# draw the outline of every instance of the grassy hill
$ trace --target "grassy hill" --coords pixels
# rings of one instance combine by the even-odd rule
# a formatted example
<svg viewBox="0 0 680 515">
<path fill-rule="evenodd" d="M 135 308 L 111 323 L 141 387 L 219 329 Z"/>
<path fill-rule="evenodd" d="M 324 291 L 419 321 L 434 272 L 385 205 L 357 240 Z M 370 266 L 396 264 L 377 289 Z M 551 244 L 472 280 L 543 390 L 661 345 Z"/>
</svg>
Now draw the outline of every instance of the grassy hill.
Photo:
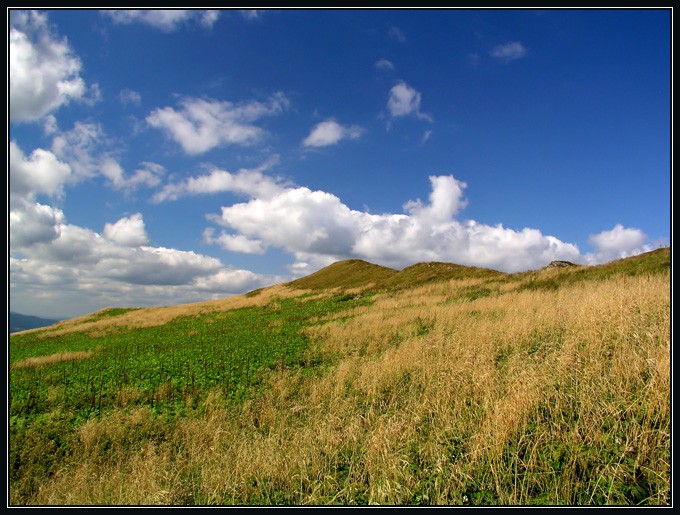
<svg viewBox="0 0 680 515">
<path fill-rule="evenodd" d="M 379 291 L 412 288 L 433 282 L 469 278 L 495 277 L 503 274 L 494 270 L 437 262 L 418 263 L 398 271 L 393 269 L 372 264 L 362 260 L 352 259 L 334 263 L 314 273 L 286 284 L 290 287 L 298 289 L 317 290 L 335 289 L 344 290 L 364 290 Z"/>
<path fill-rule="evenodd" d="M 318 271 L 307 276 L 288 283 L 290 287 L 301 289 L 321 290 L 334 288 L 345 289 L 378 287 L 385 281 L 396 274 L 395 270 L 356 259 L 351 259 L 334 263 Z"/>
<path fill-rule="evenodd" d="M 40 329 L 9 336 L 9 499 L 11 505 L 277 505 L 387 504 L 392 505 L 670 505 L 670 387 L 670 248 L 596 266 L 573 266 L 509 274 L 442 263 L 425 263 L 397 271 L 355 260 L 337 263 L 305 278 L 231 298 L 162 308 L 109 309 Z"/>
</svg>

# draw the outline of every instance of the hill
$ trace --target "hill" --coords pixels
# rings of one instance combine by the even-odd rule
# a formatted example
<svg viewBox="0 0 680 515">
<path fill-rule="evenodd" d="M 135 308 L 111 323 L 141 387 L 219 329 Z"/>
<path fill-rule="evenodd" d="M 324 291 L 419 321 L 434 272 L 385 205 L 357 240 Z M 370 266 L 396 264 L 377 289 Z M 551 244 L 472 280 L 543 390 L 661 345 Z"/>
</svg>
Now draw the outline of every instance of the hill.
<svg viewBox="0 0 680 515">
<path fill-rule="evenodd" d="M 428 262 L 424 263 L 419 263 L 405 268 L 383 282 L 382 287 L 386 289 L 402 289 L 411 288 L 434 282 L 456 280 L 480 278 L 491 278 L 506 275 L 501 272 L 488 269 L 458 265 L 450 263 L 434 262 Z"/>
<path fill-rule="evenodd" d="M 9 314 L 9 332 L 11 333 L 48 326 L 49 326 L 60 321 L 55 319 L 50 319 L 27 315 L 22 314 L 10 311 Z"/>
<path fill-rule="evenodd" d="M 509 274 L 442 263 L 423 263 L 398 271 L 355 260 L 338 263 L 300 280 L 306 289 L 281 284 L 236 297 L 162 308 L 108 309 L 52 326 L 10 336 L 8 387 L 8 497 L 11 505 L 364 505 L 670 505 L 671 450 L 671 254 L 668 248 L 596 266 L 573 265 Z"/>
<path fill-rule="evenodd" d="M 378 287 L 384 283 L 387 279 L 397 274 L 396 270 L 369 263 L 358 259 L 350 259 L 334 263 L 316 272 L 286 284 L 291 287 L 301 289 L 320 290 L 336 288 L 344 289 Z"/>
<path fill-rule="evenodd" d="M 362 260 L 352 259 L 334 263 L 312 274 L 288 283 L 287 286 L 299 289 L 317 290 L 323 290 L 336 288 L 341 290 L 354 289 L 377 291 L 386 290 L 394 290 L 417 287 L 429 283 L 456 279 L 490 277 L 505 275 L 500 272 L 483 268 L 469 267 L 450 263 L 434 262 L 419 263 L 405 268 L 400 271 L 366 262 Z"/>
</svg>

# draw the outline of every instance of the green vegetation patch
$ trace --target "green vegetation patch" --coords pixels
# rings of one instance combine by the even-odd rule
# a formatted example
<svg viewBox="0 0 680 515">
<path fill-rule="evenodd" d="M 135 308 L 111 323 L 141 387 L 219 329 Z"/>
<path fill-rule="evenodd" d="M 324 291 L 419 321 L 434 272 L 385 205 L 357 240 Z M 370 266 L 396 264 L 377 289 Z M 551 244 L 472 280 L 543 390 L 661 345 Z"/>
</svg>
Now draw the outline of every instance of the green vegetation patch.
<svg viewBox="0 0 680 515">
<path fill-rule="evenodd" d="M 57 408 L 76 412 L 82 420 L 102 412 L 128 405 L 131 391 L 137 392 L 133 403 L 151 406 L 154 410 L 183 412 L 214 388 L 222 389 L 226 397 L 238 400 L 250 395 L 261 385 L 263 375 L 275 369 L 307 365 L 317 361 L 304 354 L 309 345 L 303 329 L 325 315 L 371 302 L 371 297 L 336 295 L 317 300 L 280 299 L 264 307 L 253 307 L 195 316 L 182 317 L 162 326 L 128 330 L 99 337 L 88 336 L 83 333 L 71 333 L 50 338 L 40 338 L 31 334 L 12 336 L 10 342 L 10 364 L 31 357 L 48 356 L 60 352 L 99 349 L 90 359 L 54 363 L 39 369 L 15 369 L 10 374 L 10 416 L 16 425 L 19 418 L 30 420 Z M 50 396 L 49 391 L 60 391 L 60 396 Z"/>
</svg>

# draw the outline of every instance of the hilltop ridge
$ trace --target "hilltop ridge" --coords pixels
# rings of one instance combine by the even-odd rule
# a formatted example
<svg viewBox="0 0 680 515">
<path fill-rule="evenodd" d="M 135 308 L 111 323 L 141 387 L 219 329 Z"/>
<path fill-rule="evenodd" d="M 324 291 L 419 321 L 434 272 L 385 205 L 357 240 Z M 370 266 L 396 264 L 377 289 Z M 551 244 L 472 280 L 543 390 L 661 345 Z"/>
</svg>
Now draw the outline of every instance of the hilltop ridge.
<svg viewBox="0 0 680 515">
<path fill-rule="evenodd" d="M 379 286 L 398 273 L 396 270 L 367 262 L 359 259 L 349 259 L 336 262 L 313 273 L 299 279 L 286 283 L 289 287 L 315 290 L 336 288 L 347 289 L 363 287 Z"/>
<path fill-rule="evenodd" d="M 337 288 L 342 289 L 358 288 L 362 289 L 393 290 L 415 287 L 428 283 L 446 280 L 500 276 L 506 274 L 494 270 L 441 262 L 422 262 L 398 270 L 373 264 L 359 259 L 349 259 L 336 262 L 309 275 L 284 284 L 290 287 L 299 289 L 320 290 Z"/>
<path fill-rule="evenodd" d="M 507 273 L 487 268 L 461 265 L 447 262 L 427 262 L 417 263 L 398 270 L 378 265 L 359 259 L 349 259 L 336 262 L 311 274 L 287 283 L 282 283 L 287 287 L 306 290 L 345 289 L 355 289 L 385 291 L 412 288 L 439 281 L 479 278 L 491 279 L 507 277 L 556 273 L 563 274 L 567 282 L 595 277 L 604 277 L 619 272 L 631 275 L 653 272 L 660 268 L 670 266 L 670 247 L 664 247 L 644 253 L 596 265 L 583 265 L 567 261 L 555 260 L 538 269 L 514 273 Z"/>
</svg>

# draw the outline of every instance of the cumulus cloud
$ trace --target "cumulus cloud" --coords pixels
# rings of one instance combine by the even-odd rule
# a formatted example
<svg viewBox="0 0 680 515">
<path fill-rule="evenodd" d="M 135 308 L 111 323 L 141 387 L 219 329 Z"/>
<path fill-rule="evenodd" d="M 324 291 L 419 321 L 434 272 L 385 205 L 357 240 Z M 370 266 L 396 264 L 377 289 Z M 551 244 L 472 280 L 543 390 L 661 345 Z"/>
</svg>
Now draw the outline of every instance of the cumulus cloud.
<svg viewBox="0 0 680 515">
<path fill-rule="evenodd" d="M 146 233 L 145 226 L 141 213 L 137 213 L 128 217 L 124 217 L 112 224 L 106 222 L 103 233 L 104 238 L 125 247 L 138 247 L 148 243 L 148 237 Z"/>
<path fill-rule="evenodd" d="M 46 14 L 37 12 L 25 12 L 17 11 L 11 13 L 9 40 L 9 101 L 10 121 L 25 122 L 35 121 L 73 100 L 83 100 L 87 92 L 86 84 L 80 75 L 81 61 L 73 52 L 65 38 L 61 39 L 51 33 Z"/>
<path fill-rule="evenodd" d="M 335 195 L 302 187 L 288 187 L 269 198 L 253 198 L 249 201 L 222 207 L 221 214 L 210 217 L 212 221 L 259 245 L 280 248 L 295 255 L 299 270 L 310 270 L 339 259 L 354 257 L 389 266 L 400 268 L 419 261 L 444 261 L 514 272 L 540 267 L 555 259 L 578 260 L 580 255 L 576 246 L 542 234 L 539 230 L 527 228 L 518 231 L 498 225 L 490 226 L 469 220 L 461 221 L 456 218 L 467 202 L 463 195 L 466 184 L 450 176 L 430 176 L 432 189 L 428 201 L 414 200 L 404 203 L 404 213 L 373 214 L 350 209 Z"/>
<path fill-rule="evenodd" d="M 18 247 L 11 246 L 10 261 L 10 301 L 16 310 L 27 312 L 70 317 L 112 305 L 133 306 L 164 305 L 171 299 L 172 304 L 205 300 L 270 285 L 282 281 L 282 277 L 262 275 L 224 265 L 217 259 L 189 251 L 147 245 L 147 238 L 142 216 L 138 213 L 104 226 L 103 236 L 86 228 L 65 223 L 62 213 L 45 206 L 43 212 L 36 215 L 49 218 L 52 214 L 58 219 L 51 225 L 57 229 L 54 234 L 40 234 L 41 230 L 51 224 L 37 224 L 38 231 L 32 233 L 25 220 L 14 220 L 20 230 L 11 232 L 13 240 L 19 238 Z"/>
<path fill-rule="evenodd" d="M 217 291 L 222 293 L 231 294 L 238 294 L 285 281 L 286 279 L 280 276 L 273 276 L 264 280 L 262 275 L 244 269 L 226 268 L 210 276 L 198 278 L 195 282 L 195 288 L 199 291 L 213 292 Z"/>
<path fill-rule="evenodd" d="M 190 177 L 180 183 L 169 183 L 153 196 L 152 201 L 157 203 L 167 201 L 173 201 L 185 196 L 193 196 L 203 194 L 213 194 L 221 192 L 230 192 L 266 198 L 270 198 L 282 191 L 284 184 L 282 180 L 268 176 L 262 173 L 278 160 L 276 156 L 255 169 L 242 169 L 235 173 L 215 168 L 206 174 L 194 177 Z"/>
<path fill-rule="evenodd" d="M 216 244 L 224 249 L 229 251 L 250 254 L 264 254 L 266 247 L 262 241 L 249 239 L 242 235 L 236 235 L 225 233 L 223 230 L 219 236 L 213 238 L 214 228 L 206 228 L 204 232 L 204 242 L 208 244 Z"/>
<path fill-rule="evenodd" d="M 69 165 L 62 162 L 51 152 L 41 149 L 36 149 L 27 157 L 15 142 L 11 140 L 9 152 L 9 230 L 10 248 L 17 249 L 29 247 L 41 242 L 49 242 L 59 237 L 61 225 L 64 219 L 63 212 L 59 209 L 35 201 L 39 195 L 56 198 L 63 196 L 63 186 L 71 177 L 71 169 Z"/>
<path fill-rule="evenodd" d="M 314 126 L 310 133 L 303 141 L 303 146 L 308 147 L 323 147 L 333 145 L 338 143 L 344 139 L 358 139 L 364 131 L 361 127 L 356 125 L 346 126 L 340 124 L 334 120 L 329 119 Z"/>
<path fill-rule="evenodd" d="M 61 161 L 51 152 L 43 149 L 35 149 L 27 158 L 15 141 L 10 141 L 9 168 L 9 183 L 11 199 L 24 198 L 32 200 L 39 194 L 51 196 L 61 196 L 63 192 L 63 186 L 71 178 L 72 172 L 71 168 L 68 164 Z"/>
<path fill-rule="evenodd" d="M 525 47 L 521 42 L 515 41 L 517 42 L 510 42 L 496 46 L 490 53 L 492 57 L 503 63 L 509 63 L 525 56 L 527 52 Z"/>
<path fill-rule="evenodd" d="M 218 18 L 220 14 L 218 10 L 114 10 L 101 11 L 106 15 L 115 23 L 120 24 L 125 24 L 140 23 L 148 25 L 166 32 L 172 32 L 179 28 L 180 26 L 189 22 L 197 22 L 203 26 L 209 28 L 213 25 Z"/>
<path fill-rule="evenodd" d="M 265 131 L 252 123 L 266 116 L 272 116 L 283 112 L 290 103 L 283 93 L 278 92 L 272 96 L 267 103 L 253 101 L 236 104 L 231 102 L 194 98 L 185 98 L 179 101 L 180 110 L 169 107 L 156 109 L 147 116 L 146 121 L 153 127 L 160 129 L 180 145 L 187 154 L 195 155 L 200 154 L 219 146 L 233 144 L 245 146 L 254 144 L 261 140 Z"/>
<path fill-rule="evenodd" d="M 648 240 L 646 236 L 640 229 L 634 228 L 625 228 L 620 224 L 616 224 L 613 229 L 590 235 L 589 240 L 589 244 L 597 250 L 593 253 L 586 254 L 586 261 L 592 264 L 602 263 L 616 259 L 628 257 L 652 250 L 651 245 L 644 243 Z"/>
<path fill-rule="evenodd" d="M 390 61 L 384 58 L 380 58 L 374 65 L 376 69 L 386 71 L 391 71 L 395 70 L 395 68 L 394 64 Z"/>
<path fill-rule="evenodd" d="M 50 206 L 24 200 L 18 200 L 10 211 L 9 215 L 10 237 L 10 248 L 26 248 L 38 243 L 51 241 L 59 237 L 61 232 L 61 225 L 64 219 L 63 212 L 59 209 Z"/>
<path fill-rule="evenodd" d="M 421 97 L 421 93 L 416 90 L 403 81 L 401 81 L 390 89 L 387 106 L 391 116 L 393 118 L 411 115 L 431 122 L 433 121 L 431 115 L 420 112 Z"/>
<path fill-rule="evenodd" d="M 16 310 L 48 316 L 69 317 L 113 305 L 131 306 L 165 304 L 169 298 L 175 303 L 200 301 L 233 293 L 244 293 L 243 288 L 257 288 L 281 282 L 281 277 L 259 274 L 223 265 L 219 260 L 192 252 L 169 248 L 149 246 L 142 213 L 136 213 L 105 224 L 101 235 L 89 229 L 69 224 L 62 210 L 38 201 L 39 197 L 61 198 L 65 184 L 75 179 L 71 165 L 49 150 L 37 149 L 27 156 L 13 140 L 9 146 L 9 207 L 10 301 Z M 158 164 L 146 162 L 133 174 L 125 175 L 115 161 L 93 160 L 83 165 L 87 171 L 96 166 L 117 187 L 123 188 L 142 183 L 153 183 L 164 169 Z M 218 243 L 236 248 L 240 251 L 257 251 L 236 234 L 230 243 L 227 238 L 215 238 Z M 69 136 L 55 147 L 63 154 L 74 157 L 72 149 L 66 152 L 63 147 Z M 76 131 L 87 143 L 91 135 L 90 130 Z M 260 194 L 267 189 L 252 186 L 248 191 Z M 244 178 L 237 178 L 236 184 L 247 183 Z"/>
</svg>

